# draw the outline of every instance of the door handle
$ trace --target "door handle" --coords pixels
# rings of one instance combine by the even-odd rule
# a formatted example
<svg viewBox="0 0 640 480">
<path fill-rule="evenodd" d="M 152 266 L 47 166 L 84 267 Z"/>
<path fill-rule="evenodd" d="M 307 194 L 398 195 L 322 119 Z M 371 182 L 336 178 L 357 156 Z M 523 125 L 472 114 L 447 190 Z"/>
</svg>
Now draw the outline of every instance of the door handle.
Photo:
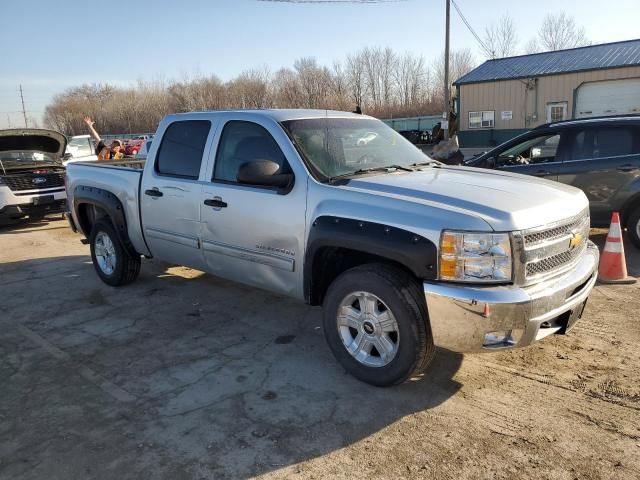
<svg viewBox="0 0 640 480">
<path fill-rule="evenodd" d="M 638 166 L 631 164 L 626 164 L 618 167 L 617 168 L 618 171 L 625 172 L 630 172 L 635 170 L 639 168 Z"/>
<path fill-rule="evenodd" d="M 550 172 L 546 170 L 539 170 L 534 173 L 535 176 L 546 176 L 551 175 L 551 172 Z"/>
<path fill-rule="evenodd" d="M 217 198 L 213 198 L 215 199 L 205 199 L 204 201 L 204 205 L 205 205 L 217 208 L 225 208 L 229 205 L 225 202 L 221 200 L 223 199 Z"/>
<path fill-rule="evenodd" d="M 162 197 L 163 195 L 163 193 L 157 189 L 149 189 L 144 191 L 145 194 L 152 197 Z"/>
</svg>

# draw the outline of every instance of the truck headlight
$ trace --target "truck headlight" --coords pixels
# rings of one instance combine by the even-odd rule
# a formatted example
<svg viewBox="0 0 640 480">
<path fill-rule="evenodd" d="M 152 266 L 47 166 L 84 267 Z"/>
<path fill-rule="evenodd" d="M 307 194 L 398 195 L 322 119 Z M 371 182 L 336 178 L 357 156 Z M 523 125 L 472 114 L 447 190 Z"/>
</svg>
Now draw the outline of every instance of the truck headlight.
<svg viewBox="0 0 640 480">
<path fill-rule="evenodd" d="M 512 253 L 510 235 L 506 233 L 473 233 L 449 231 L 444 230 L 441 237 L 439 261 L 439 276 L 441 280 L 464 282 L 483 282 L 504 283 L 512 280 Z"/>
</svg>

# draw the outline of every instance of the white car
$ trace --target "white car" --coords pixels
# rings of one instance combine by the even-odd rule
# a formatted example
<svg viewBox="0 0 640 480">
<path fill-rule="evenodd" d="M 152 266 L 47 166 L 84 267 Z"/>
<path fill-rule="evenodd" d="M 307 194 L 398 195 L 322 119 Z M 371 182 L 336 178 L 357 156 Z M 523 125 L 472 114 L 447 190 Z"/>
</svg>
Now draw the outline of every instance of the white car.
<svg viewBox="0 0 640 480">
<path fill-rule="evenodd" d="M 77 135 L 70 138 L 67 145 L 63 162 L 65 166 L 69 163 L 81 161 L 97 161 L 97 156 L 95 153 L 95 148 L 91 139 L 90 135 Z"/>
</svg>

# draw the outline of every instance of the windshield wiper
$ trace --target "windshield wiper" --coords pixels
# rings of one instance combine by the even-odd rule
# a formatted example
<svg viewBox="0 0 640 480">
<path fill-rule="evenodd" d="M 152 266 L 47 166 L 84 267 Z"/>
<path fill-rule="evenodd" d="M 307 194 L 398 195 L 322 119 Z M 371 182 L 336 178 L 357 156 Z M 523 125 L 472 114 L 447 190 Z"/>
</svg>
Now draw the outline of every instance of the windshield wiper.
<svg viewBox="0 0 640 480">
<path fill-rule="evenodd" d="M 366 174 L 366 173 L 382 171 L 387 173 L 391 173 L 397 170 L 400 170 L 409 172 L 413 172 L 415 170 L 411 166 L 394 165 L 384 166 L 365 168 L 339 175 L 327 178 L 327 182 L 332 184 L 335 180 L 357 175 Z"/>
<path fill-rule="evenodd" d="M 433 160 L 428 160 L 430 161 L 416 163 L 410 164 L 411 167 L 415 167 L 426 166 L 431 165 L 437 163 L 437 162 Z"/>
</svg>

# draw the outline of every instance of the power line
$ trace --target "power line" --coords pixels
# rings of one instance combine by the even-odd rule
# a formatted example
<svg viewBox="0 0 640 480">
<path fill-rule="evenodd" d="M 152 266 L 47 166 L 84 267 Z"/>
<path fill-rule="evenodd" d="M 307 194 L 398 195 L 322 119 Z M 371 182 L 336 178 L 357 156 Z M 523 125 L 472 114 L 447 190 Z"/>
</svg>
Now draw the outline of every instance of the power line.
<svg viewBox="0 0 640 480">
<path fill-rule="evenodd" d="M 389 3 L 396 3 L 405 2 L 409 0 L 256 0 L 261 2 L 280 3 L 305 4 L 366 4 Z"/>
<path fill-rule="evenodd" d="M 480 37 L 471 26 L 458 5 L 455 0 L 451 0 L 454 7 L 460 17 L 469 30 L 476 39 L 482 48 L 487 52 L 491 53 L 492 57 L 496 54 L 491 49 L 486 46 Z"/>
<path fill-rule="evenodd" d="M 451 0 L 458 14 L 464 23 L 472 34 L 476 39 L 485 52 L 490 53 L 492 57 L 495 57 L 495 51 L 487 47 L 486 45 L 472 27 L 463 14 L 460 8 L 457 4 L 455 0 Z M 496 62 L 495 64 L 505 72 L 515 77 L 522 83 L 529 87 L 528 82 L 522 80 L 516 77 L 520 77 L 521 75 L 512 68 L 500 61 L 501 59 L 495 58 L 491 58 Z"/>
</svg>

